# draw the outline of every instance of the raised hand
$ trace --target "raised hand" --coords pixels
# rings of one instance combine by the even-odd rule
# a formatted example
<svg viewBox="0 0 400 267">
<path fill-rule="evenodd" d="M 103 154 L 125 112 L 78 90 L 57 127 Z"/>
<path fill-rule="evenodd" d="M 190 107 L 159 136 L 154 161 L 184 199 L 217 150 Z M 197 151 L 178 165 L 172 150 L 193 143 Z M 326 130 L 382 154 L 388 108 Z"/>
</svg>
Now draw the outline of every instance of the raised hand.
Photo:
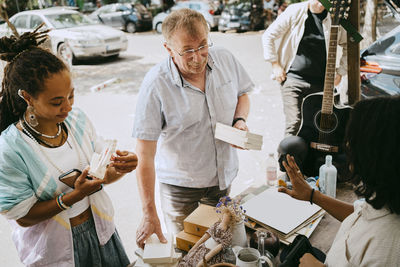
<svg viewBox="0 0 400 267">
<path fill-rule="evenodd" d="M 294 198 L 301 200 L 310 200 L 310 197 L 312 189 L 308 183 L 304 180 L 304 177 L 296 163 L 294 157 L 289 155 L 285 155 L 287 160 L 282 162 L 285 169 L 289 177 L 292 184 L 292 188 L 291 190 L 284 187 L 279 188 L 278 191 L 281 192 L 285 193 L 289 195 Z"/>
</svg>

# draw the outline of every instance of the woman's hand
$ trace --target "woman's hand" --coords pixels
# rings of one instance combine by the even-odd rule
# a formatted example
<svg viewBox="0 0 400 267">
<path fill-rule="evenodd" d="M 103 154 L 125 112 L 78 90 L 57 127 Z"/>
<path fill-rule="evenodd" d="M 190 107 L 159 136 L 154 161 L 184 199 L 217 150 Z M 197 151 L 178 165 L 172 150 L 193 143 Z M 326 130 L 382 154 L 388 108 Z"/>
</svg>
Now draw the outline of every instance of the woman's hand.
<svg viewBox="0 0 400 267">
<path fill-rule="evenodd" d="M 123 151 L 117 150 L 116 152 L 117 156 L 112 155 L 111 160 L 112 161 L 109 167 L 114 167 L 116 172 L 119 173 L 123 174 L 128 173 L 136 169 L 138 163 L 138 159 L 136 154 L 132 152 L 127 151 Z"/>
<path fill-rule="evenodd" d="M 285 193 L 287 194 L 294 198 L 301 200 L 310 200 L 310 197 L 312 189 L 304 179 L 304 177 L 297 165 L 293 156 L 288 155 L 286 156 L 287 162 L 283 161 L 283 165 L 286 170 L 286 172 L 288 175 L 292 184 L 292 190 L 288 189 L 284 187 L 280 187 L 277 191 Z"/>
<path fill-rule="evenodd" d="M 99 189 L 100 189 L 101 185 L 103 182 L 103 180 L 94 177 L 90 177 L 93 179 L 87 179 L 88 171 L 89 171 L 89 167 L 88 167 L 83 170 L 81 174 L 76 180 L 74 184 L 74 191 L 77 192 L 78 196 L 82 199 L 92 193 Z"/>
</svg>

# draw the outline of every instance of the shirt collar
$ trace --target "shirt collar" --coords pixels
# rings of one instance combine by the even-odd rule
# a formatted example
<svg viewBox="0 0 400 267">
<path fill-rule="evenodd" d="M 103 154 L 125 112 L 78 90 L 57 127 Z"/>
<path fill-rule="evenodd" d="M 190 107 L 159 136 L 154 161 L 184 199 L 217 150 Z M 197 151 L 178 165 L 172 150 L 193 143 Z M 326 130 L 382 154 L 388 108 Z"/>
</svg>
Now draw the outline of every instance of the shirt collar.
<svg viewBox="0 0 400 267">
<path fill-rule="evenodd" d="M 168 66 L 172 79 L 177 86 L 184 87 L 185 84 L 184 79 L 179 72 L 179 71 L 174 62 L 171 56 L 169 56 L 168 61 Z M 208 55 L 207 69 L 210 71 L 213 69 L 215 64 L 210 53 Z"/>
<path fill-rule="evenodd" d="M 386 206 L 380 209 L 376 209 L 366 202 L 362 204 L 361 211 L 360 210 L 361 216 L 362 216 L 367 220 L 373 220 L 391 214 L 391 212 Z"/>
</svg>

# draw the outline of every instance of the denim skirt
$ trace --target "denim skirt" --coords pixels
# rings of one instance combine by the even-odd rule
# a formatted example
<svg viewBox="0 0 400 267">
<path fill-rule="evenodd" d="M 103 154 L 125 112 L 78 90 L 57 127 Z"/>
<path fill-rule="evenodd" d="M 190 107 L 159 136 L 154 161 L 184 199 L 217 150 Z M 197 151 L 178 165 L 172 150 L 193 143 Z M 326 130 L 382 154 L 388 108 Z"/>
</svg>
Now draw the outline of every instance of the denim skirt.
<svg viewBox="0 0 400 267">
<path fill-rule="evenodd" d="M 93 218 L 72 228 L 73 241 L 75 266 L 78 267 L 126 267 L 130 262 L 124 249 L 117 230 L 112 236 L 108 242 L 104 246 L 100 246 L 97 235 Z"/>
</svg>

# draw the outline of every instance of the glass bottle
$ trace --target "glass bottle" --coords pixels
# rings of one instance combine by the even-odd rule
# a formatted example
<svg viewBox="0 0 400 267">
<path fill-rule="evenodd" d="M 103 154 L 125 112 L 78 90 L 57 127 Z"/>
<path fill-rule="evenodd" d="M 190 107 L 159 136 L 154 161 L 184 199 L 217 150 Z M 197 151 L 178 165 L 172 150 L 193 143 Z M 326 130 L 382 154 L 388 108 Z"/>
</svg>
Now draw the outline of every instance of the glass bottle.
<svg viewBox="0 0 400 267">
<path fill-rule="evenodd" d="M 274 153 L 269 153 L 266 163 L 266 176 L 267 184 L 271 186 L 275 185 L 275 181 L 277 180 L 277 162 L 274 157 Z"/>
<path fill-rule="evenodd" d="M 323 193 L 335 198 L 336 196 L 337 169 L 336 168 L 332 163 L 332 156 L 330 155 L 326 155 L 325 162 L 326 163 L 322 165 L 319 170 L 319 185 L 322 193 Z"/>
</svg>

